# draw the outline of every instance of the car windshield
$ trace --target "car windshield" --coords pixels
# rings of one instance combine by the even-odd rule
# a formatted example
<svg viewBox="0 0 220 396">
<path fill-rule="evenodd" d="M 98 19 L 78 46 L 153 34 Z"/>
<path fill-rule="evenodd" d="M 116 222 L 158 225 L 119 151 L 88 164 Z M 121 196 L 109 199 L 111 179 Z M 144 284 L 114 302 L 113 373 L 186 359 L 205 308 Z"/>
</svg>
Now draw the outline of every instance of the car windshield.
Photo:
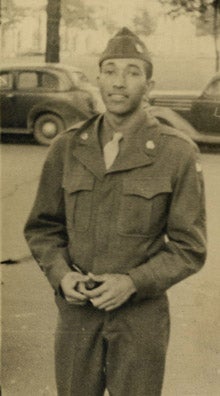
<svg viewBox="0 0 220 396">
<path fill-rule="evenodd" d="M 3 90 L 11 89 L 12 87 L 12 74 L 7 72 L 2 72 L 0 76 L 0 89 Z"/>
<path fill-rule="evenodd" d="M 207 89 L 205 91 L 205 95 L 210 96 L 219 97 L 220 95 L 220 79 L 218 79 L 212 82 L 212 83 L 208 85 Z"/>
<path fill-rule="evenodd" d="M 79 71 L 74 71 L 72 72 L 71 73 L 72 79 L 74 83 L 77 87 L 82 87 L 86 82 L 86 84 L 90 82 L 89 81 L 86 75 L 83 73 Z"/>
<path fill-rule="evenodd" d="M 41 79 L 40 83 L 43 88 L 45 89 L 59 91 L 63 91 L 68 90 L 70 89 L 70 85 L 68 79 L 65 74 L 61 71 L 57 70 L 53 73 L 52 71 L 50 72 L 45 72 L 41 74 Z"/>
</svg>

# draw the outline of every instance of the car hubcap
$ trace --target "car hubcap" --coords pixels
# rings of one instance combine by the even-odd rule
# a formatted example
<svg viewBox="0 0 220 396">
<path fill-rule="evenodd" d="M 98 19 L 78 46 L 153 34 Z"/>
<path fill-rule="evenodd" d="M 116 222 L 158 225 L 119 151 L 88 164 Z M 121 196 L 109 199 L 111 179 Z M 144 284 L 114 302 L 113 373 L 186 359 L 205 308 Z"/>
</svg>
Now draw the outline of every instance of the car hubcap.
<svg viewBox="0 0 220 396">
<path fill-rule="evenodd" d="M 42 132 L 44 136 L 48 138 L 52 138 L 56 136 L 57 132 L 57 128 L 56 124 L 50 121 L 49 121 L 45 123 L 44 123 L 42 127 Z"/>
</svg>

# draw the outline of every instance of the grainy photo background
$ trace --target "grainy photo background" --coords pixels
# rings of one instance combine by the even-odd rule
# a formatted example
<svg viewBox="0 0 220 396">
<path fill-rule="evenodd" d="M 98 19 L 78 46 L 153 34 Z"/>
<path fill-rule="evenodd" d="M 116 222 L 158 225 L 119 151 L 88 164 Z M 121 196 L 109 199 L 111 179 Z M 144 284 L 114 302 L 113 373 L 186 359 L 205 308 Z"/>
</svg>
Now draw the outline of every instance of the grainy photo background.
<svg viewBox="0 0 220 396">
<path fill-rule="evenodd" d="M 27 136 L 16 136 L 11 134 L 3 138 L 1 146 L 2 182 L 2 196 L 1 200 L 2 218 L 1 228 L 2 256 L 2 380 L 3 396 L 56 396 L 54 374 L 53 349 L 56 313 L 52 290 L 31 256 L 23 236 L 23 227 L 33 203 L 41 170 L 48 148 L 37 144 Z M 97 67 L 97 60 L 107 41 L 120 27 L 125 26 L 135 30 L 145 42 L 152 54 L 154 66 L 155 89 L 175 91 L 184 90 L 201 91 L 215 72 L 215 46 L 212 34 L 204 35 L 187 13 L 171 19 L 158 0 L 105 0 L 61 0 L 63 13 L 60 23 L 60 62 L 76 66 L 82 69 L 92 83 L 96 85 Z M 207 206 L 208 236 L 208 257 L 205 267 L 196 275 L 177 285 L 169 291 L 171 318 L 171 334 L 163 392 L 163 396 L 218 396 L 220 387 L 220 268 L 219 264 L 220 250 L 220 153 L 211 150 L 201 153 L 201 160 L 204 172 Z M 16 0 L 12 1 L 2 0 L 2 26 L 1 63 L 9 64 L 30 62 L 35 63 L 44 61 L 47 37 L 46 30 L 46 0 Z"/>
</svg>

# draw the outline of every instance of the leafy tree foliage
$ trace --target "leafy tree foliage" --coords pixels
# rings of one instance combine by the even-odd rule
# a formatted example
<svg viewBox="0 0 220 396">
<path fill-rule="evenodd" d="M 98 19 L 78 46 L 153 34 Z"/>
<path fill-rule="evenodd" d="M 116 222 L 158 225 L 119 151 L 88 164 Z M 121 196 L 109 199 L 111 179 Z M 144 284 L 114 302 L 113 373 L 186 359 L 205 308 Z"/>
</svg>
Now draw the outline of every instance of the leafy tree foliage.
<svg viewBox="0 0 220 396">
<path fill-rule="evenodd" d="M 165 6 L 167 10 L 167 13 L 174 17 L 185 12 L 190 13 L 191 13 L 195 16 L 197 16 L 206 12 L 208 7 L 219 7 L 219 0 L 159 0 L 161 4 Z"/>
<path fill-rule="evenodd" d="M 184 14 L 188 14 L 192 17 L 194 22 L 196 23 L 198 34 L 202 35 L 209 34 L 213 35 L 215 48 L 216 67 L 216 71 L 218 71 L 220 67 L 220 50 L 219 46 L 220 28 L 220 0 L 159 0 L 164 6 L 165 12 L 169 15 L 174 18 L 180 15 Z"/>
<path fill-rule="evenodd" d="M 1 12 L 1 22 L 2 26 L 7 25 L 11 25 L 15 23 L 20 21 L 24 16 L 25 15 L 25 11 L 23 8 L 16 6 L 16 5 L 13 0 L 2 0 L 2 3 L 0 8 Z"/>
<path fill-rule="evenodd" d="M 156 25 L 155 21 L 150 15 L 146 9 L 140 9 L 138 13 L 133 19 L 133 23 L 134 25 L 135 31 L 138 35 L 140 34 L 146 36 L 147 36 L 153 33 L 156 27 Z"/>
<path fill-rule="evenodd" d="M 61 4 L 61 11 L 64 21 L 67 26 L 71 26 L 83 28 L 90 28 L 94 29 L 96 26 L 94 16 L 94 11 L 92 7 L 90 6 L 86 6 L 83 2 L 82 0 L 63 0 Z"/>
</svg>

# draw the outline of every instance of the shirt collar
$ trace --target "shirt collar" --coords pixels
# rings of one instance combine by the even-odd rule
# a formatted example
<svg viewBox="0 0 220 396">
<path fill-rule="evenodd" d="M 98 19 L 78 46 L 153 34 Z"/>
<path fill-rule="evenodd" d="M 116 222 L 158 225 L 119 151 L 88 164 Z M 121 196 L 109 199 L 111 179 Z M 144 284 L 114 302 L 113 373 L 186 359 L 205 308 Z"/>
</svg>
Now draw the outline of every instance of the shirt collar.
<svg viewBox="0 0 220 396">
<path fill-rule="evenodd" d="M 110 130 L 112 135 L 115 132 L 121 132 L 125 141 L 129 140 L 130 136 L 140 129 L 141 125 L 145 122 L 146 124 L 146 113 L 143 109 L 139 109 L 134 113 L 123 119 L 121 123 L 117 125 L 114 121 L 114 118 L 111 113 L 107 111 L 104 115 L 103 125 L 103 129 L 105 129 Z"/>
</svg>

